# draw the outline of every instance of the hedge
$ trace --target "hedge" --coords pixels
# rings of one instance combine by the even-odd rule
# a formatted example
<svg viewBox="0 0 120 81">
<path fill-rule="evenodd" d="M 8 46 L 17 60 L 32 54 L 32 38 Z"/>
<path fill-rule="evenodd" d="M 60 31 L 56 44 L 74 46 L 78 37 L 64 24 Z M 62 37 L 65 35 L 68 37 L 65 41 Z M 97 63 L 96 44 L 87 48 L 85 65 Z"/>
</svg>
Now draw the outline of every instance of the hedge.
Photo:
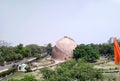
<svg viewBox="0 0 120 81">
<path fill-rule="evenodd" d="M 14 73 L 15 72 L 17 68 L 11 68 L 7 70 L 0 73 L 0 77 L 6 77 L 4 76 L 11 74 L 9 73 Z"/>
</svg>

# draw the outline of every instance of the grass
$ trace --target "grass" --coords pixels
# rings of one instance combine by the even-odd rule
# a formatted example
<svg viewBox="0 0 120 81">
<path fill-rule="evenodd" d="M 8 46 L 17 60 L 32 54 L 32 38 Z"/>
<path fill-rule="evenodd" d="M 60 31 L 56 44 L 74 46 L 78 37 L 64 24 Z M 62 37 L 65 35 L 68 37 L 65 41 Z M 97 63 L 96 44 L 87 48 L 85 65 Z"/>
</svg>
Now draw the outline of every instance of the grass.
<svg viewBox="0 0 120 81">
<path fill-rule="evenodd" d="M 20 79 L 24 77 L 24 76 L 28 74 L 21 72 L 17 72 L 15 73 L 10 77 L 7 79 L 13 79 L 11 78 L 16 79 Z"/>
<path fill-rule="evenodd" d="M 117 70 L 114 68 L 119 68 L 118 65 L 115 64 L 114 61 L 108 61 L 106 58 L 102 57 L 96 62 L 98 63 L 93 64 L 94 66 L 94 68 L 103 69 L 105 71 L 110 71 Z M 108 73 L 103 73 L 104 77 L 104 81 L 120 81 L 120 72 L 112 72 Z M 118 71 L 120 70 L 118 69 L 117 69 Z"/>
<path fill-rule="evenodd" d="M 48 65 L 54 62 L 55 61 L 44 59 L 43 59 L 39 61 L 39 65 L 43 66 L 41 65 L 45 66 L 43 65 Z"/>
<path fill-rule="evenodd" d="M 41 80 L 42 79 L 42 75 L 38 69 L 37 71 L 29 72 L 30 73 L 18 72 L 14 73 L 13 75 L 7 78 L 8 79 L 21 79 L 25 77 L 27 75 L 31 75 L 36 76 L 34 77 L 38 80 Z M 53 63 L 53 61 L 45 59 L 43 59 L 39 61 L 39 65 L 43 66 L 46 65 Z"/>
<path fill-rule="evenodd" d="M 37 80 L 41 80 L 42 78 L 42 74 L 40 74 L 39 70 L 36 71 L 27 73 L 19 72 L 14 73 L 13 75 L 7 78 L 8 79 L 21 79 L 25 77 L 26 75 L 30 75 L 35 76 L 35 77 Z M 5 79 L 5 81 L 6 81 L 6 80 Z"/>
<path fill-rule="evenodd" d="M 104 81 L 120 81 L 120 74 L 118 73 L 103 73 L 104 77 Z"/>
<path fill-rule="evenodd" d="M 115 65 L 114 61 L 108 61 L 106 58 L 102 57 L 94 64 L 93 64 L 95 68 L 102 69 L 106 69 L 115 68 L 119 66 Z"/>
<path fill-rule="evenodd" d="M 1 81 L 7 81 L 9 79 L 20 79 L 24 78 L 25 75 L 28 75 L 22 72 L 17 72 L 7 78 Z"/>
<path fill-rule="evenodd" d="M 93 64 L 94 66 L 94 68 L 102 69 L 110 71 L 114 70 L 117 66 L 118 69 L 118 66 L 114 64 L 114 61 L 108 61 L 106 58 L 102 57 L 97 61 L 97 62 Z M 24 77 L 26 75 L 31 75 L 36 76 L 34 77 L 40 81 L 42 79 L 42 75 L 39 71 L 38 69 L 37 71 L 31 72 L 30 73 L 16 72 L 15 74 L 8 78 L 9 79 L 13 78 L 14 79 L 20 79 Z M 118 72 L 113 72 L 109 73 L 103 73 L 104 76 L 104 80 L 102 81 L 120 81 L 120 73 Z M 41 64 L 45 64 L 45 65 L 50 63 L 51 62 L 44 59 L 40 61 Z"/>
</svg>

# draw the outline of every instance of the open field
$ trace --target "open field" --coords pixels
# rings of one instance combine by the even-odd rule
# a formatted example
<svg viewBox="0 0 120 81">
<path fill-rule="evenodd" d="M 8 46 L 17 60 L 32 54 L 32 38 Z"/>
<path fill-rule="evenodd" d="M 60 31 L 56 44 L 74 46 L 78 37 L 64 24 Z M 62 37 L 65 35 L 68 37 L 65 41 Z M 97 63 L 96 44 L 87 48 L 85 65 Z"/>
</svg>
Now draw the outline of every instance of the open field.
<svg viewBox="0 0 120 81">
<path fill-rule="evenodd" d="M 39 71 L 38 69 L 37 71 L 26 73 L 21 72 L 17 72 L 11 76 L 7 78 L 10 79 L 21 79 L 25 77 L 23 76 L 30 75 L 35 76 L 36 79 L 41 80 L 42 78 L 41 79 L 42 76 Z M 7 81 L 5 80 L 7 79 L 3 80 L 3 81 Z"/>
<path fill-rule="evenodd" d="M 103 69 L 104 81 L 120 81 L 120 73 L 119 70 L 120 72 L 120 67 L 113 62 L 115 61 L 108 61 L 107 58 L 105 58 L 101 57 L 94 65 L 93 63 L 94 67 L 94 68 Z"/>
<path fill-rule="evenodd" d="M 108 58 L 101 57 L 94 65 L 95 68 L 102 69 L 107 69 L 114 68 L 118 68 L 118 66 L 113 62 L 115 61 L 110 61 L 106 59 Z"/>
<path fill-rule="evenodd" d="M 104 81 L 120 81 L 120 74 L 118 73 L 103 73 L 104 77 Z"/>
<path fill-rule="evenodd" d="M 102 69 L 103 70 L 104 80 L 102 81 L 120 81 L 120 72 L 117 71 L 119 71 L 119 67 L 113 63 L 115 62 L 113 61 L 109 61 L 105 58 L 101 57 L 103 58 L 101 58 L 95 63 L 93 63 L 94 68 Z M 41 79 L 42 81 L 42 75 L 39 70 L 35 70 L 37 71 L 29 72 L 30 73 L 16 72 L 15 74 L 8 78 L 9 79 L 13 78 L 16 79 L 20 79 L 27 75 L 31 75 L 36 76 L 34 77 L 40 81 Z M 46 61 L 45 63 L 45 59 L 44 59 L 40 61 L 44 63 L 42 64 L 46 64 L 45 65 L 50 62 Z"/>
</svg>

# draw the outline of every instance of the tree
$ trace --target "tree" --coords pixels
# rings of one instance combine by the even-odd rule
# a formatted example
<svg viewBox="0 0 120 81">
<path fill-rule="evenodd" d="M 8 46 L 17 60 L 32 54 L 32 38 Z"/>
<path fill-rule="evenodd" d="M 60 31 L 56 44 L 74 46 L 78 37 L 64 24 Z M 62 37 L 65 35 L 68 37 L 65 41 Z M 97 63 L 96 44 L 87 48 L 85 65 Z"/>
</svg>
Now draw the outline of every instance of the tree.
<svg viewBox="0 0 120 81">
<path fill-rule="evenodd" d="M 24 57 L 20 54 L 15 54 L 15 55 L 16 60 L 20 60 Z"/>
<path fill-rule="evenodd" d="M 23 44 L 19 44 L 19 46 L 18 44 L 15 51 L 17 54 L 21 54 L 24 58 L 25 56 L 25 47 L 24 49 Z"/>
<path fill-rule="evenodd" d="M 34 56 L 38 59 L 42 56 L 38 53 L 34 53 L 36 54 Z"/>
<path fill-rule="evenodd" d="M 25 50 L 24 55 L 26 57 L 31 57 L 32 56 L 31 51 L 30 49 L 26 48 L 24 48 L 24 52 Z"/>
<path fill-rule="evenodd" d="M 55 72 L 49 68 L 46 67 L 40 70 L 42 73 L 44 78 L 47 79 L 52 78 L 50 77 L 54 76 Z"/>
<path fill-rule="evenodd" d="M 79 59 L 77 62 L 73 59 L 73 60 L 62 63 L 60 66 L 56 67 L 56 69 L 54 70 L 47 68 L 43 68 L 45 69 L 39 70 L 42 72 L 44 80 L 42 81 L 98 81 L 103 79 L 103 76 L 100 70 L 94 69 L 93 66 L 88 63 L 83 61 Z"/>
<path fill-rule="evenodd" d="M 3 40 L 0 40 L 0 47 L 3 46 L 7 47 L 10 46 L 11 43 L 9 43 Z"/>
<path fill-rule="evenodd" d="M 5 61 L 3 57 L 0 55 L 0 65 L 4 65 L 4 61 Z"/>
<path fill-rule="evenodd" d="M 52 53 L 52 44 L 50 42 L 47 46 L 47 54 L 51 55 Z"/>
<path fill-rule="evenodd" d="M 94 61 L 99 58 L 99 51 L 94 49 L 89 45 L 88 45 L 80 44 L 82 45 L 78 45 L 73 52 L 73 59 L 74 57 L 77 61 L 80 57 L 81 58 L 85 60 L 90 62 Z"/>
<path fill-rule="evenodd" d="M 28 66 L 24 69 L 26 69 L 26 72 L 32 72 L 31 67 Z"/>
<path fill-rule="evenodd" d="M 25 48 L 29 49 L 31 51 L 31 55 L 34 56 L 35 56 L 36 52 L 37 54 L 41 54 L 41 50 L 40 46 L 39 46 L 35 44 L 30 44 L 25 47 Z"/>
<path fill-rule="evenodd" d="M 19 46 L 18 44 L 15 50 L 16 54 L 20 54 L 24 57 L 31 57 L 32 55 L 31 54 L 31 50 L 28 48 L 23 47 L 23 44 L 19 44 Z"/>
</svg>

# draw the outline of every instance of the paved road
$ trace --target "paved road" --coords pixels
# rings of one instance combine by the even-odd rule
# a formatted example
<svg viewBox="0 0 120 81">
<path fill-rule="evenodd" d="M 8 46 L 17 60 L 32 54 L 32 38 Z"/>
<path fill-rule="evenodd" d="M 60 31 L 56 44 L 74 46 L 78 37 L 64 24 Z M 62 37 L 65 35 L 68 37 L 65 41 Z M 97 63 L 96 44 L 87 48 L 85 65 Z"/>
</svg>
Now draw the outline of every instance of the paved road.
<svg viewBox="0 0 120 81">
<path fill-rule="evenodd" d="M 12 63 L 8 65 L 2 66 L 0 66 L 0 72 L 1 72 L 8 69 L 12 67 L 12 65 L 16 64 L 17 65 L 24 63 L 33 59 L 35 59 L 35 57 L 31 58 L 25 58 L 22 60 L 16 63 Z M 41 54 L 41 58 L 43 58 L 48 55 L 47 54 L 46 52 Z"/>
<path fill-rule="evenodd" d="M 24 63 L 31 59 L 32 59 L 34 58 L 30 58 L 28 59 L 24 58 L 24 59 L 16 63 L 14 63 L 14 62 L 8 65 L 2 66 L 0 66 L 0 72 L 4 71 L 12 67 L 12 65 L 16 64 L 16 65 Z"/>
</svg>

